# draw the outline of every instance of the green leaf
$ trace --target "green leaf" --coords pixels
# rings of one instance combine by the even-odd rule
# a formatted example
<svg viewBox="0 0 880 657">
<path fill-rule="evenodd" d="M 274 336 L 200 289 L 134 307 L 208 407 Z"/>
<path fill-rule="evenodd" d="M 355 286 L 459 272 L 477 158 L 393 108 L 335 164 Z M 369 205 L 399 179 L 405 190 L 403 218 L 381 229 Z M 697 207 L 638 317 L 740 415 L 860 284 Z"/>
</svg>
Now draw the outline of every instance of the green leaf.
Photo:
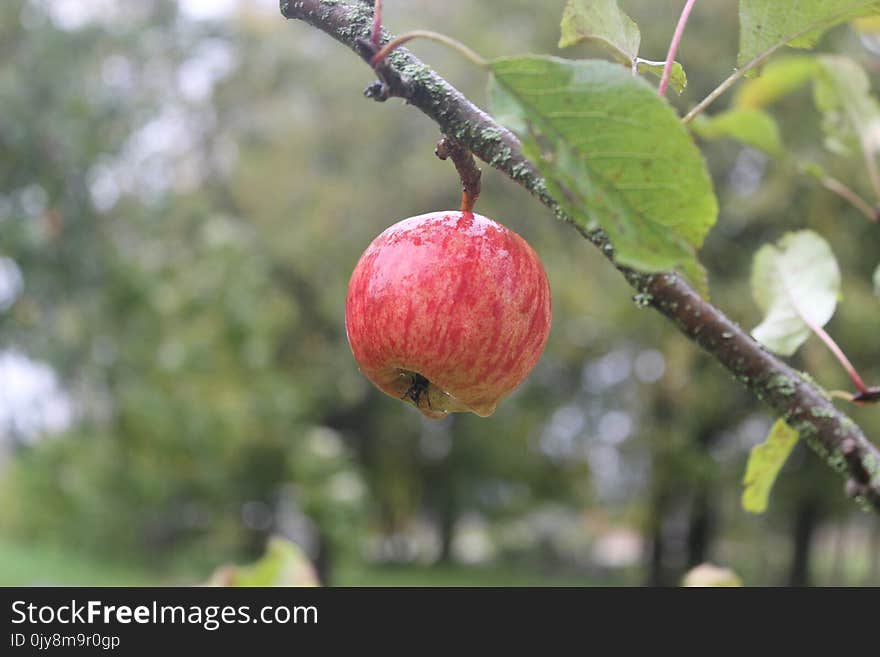
<svg viewBox="0 0 880 657">
<path fill-rule="evenodd" d="M 312 564 L 296 543 L 278 537 L 274 537 L 269 540 L 265 555 L 254 563 L 242 566 L 232 565 L 222 566 L 216 570 L 206 584 L 210 586 L 245 587 L 294 586 L 318 586 L 319 582 Z"/>
<path fill-rule="evenodd" d="M 569 0 L 564 10 L 561 25 L 561 35 L 558 46 L 564 48 L 586 41 L 597 42 L 609 50 L 622 63 L 631 64 L 637 57 L 640 45 L 640 32 L 637 24 L 618 7 L 616 0 Z"/>
<path fill-rule="evenodd" d="M 826 137 L 826 146 L 834 153 L 849 154 L 854 150 L 861 150 L 867 159 L 875 160 L 880 140 L 880 105 L 870 91 L 870 81 L 864 69 L 855 61 L 847 57 L 827 55 L 819 58 L 814 89 L 815 102 L 823 117 L 823 127 Z"/>
<path fill-rule="evenodd" d="M 573 219 L 586 229 L 601 225 L 613 243 L 617 262 L 645 271 L 659 271 L 679 266 L 696 271 L 694 249 L 699 246 L 716 219 L 717 205 L 712 183 L 700 152 L 668 103 L 657 96 L 655 89 L 623 68 L 603 61 L 574 61 L 548 57 L 526 56 L 517 58 L 502 58 L 491 63 L 490 101 L 497 119 L 519 134 L 527 153 L 548 181 L 548 190 Z"/>
<path fill-rule="evenodd" d="M 759 109 L 743 108 L 735 108 L 709 117 L 699 115 L 692 125 L 694 132 L 704 139 L 710 140 L 722 138 L 731 138 L 775 156 L 780 155 L 783 151 L 779 128 L 774 118 L 764 111 Z"/>
<path fill-rule="evenodd" d="M 743 481 L 745 488 L 742 495 L 742 506 L 745 511 L 758 514 L 763 513 L 768 505 L 769 495 L 777 476 L 798 440 L 799 432 L 789 427 L 781 417 L 774 424 L 764 442 L 753 447 L 750 453 Z"/>
<path fill-rule="evenodd" d="M 740 0 L 740 48 L 737 65 L 742 67 L 757 57 L 783 44 L 798 48 L 813 48 L 824 32 L 838 24 L 857 17 L 880 12 L 880 3 L 875 0 L 800 0 L 793 2 L 778 0 Z"/>
<path fill-rule="evenodd" d="M 737 90 L 732 105 L 737 108 L 750 108 L 759 109 L 767 106 L 796 91 L 812 79 L 817 66 L 815 57 L 808 55 L 790 55 L 773 59 L 764 68 L 760 77 L 749 79 L 742 83 Z"/>
<path fill-rule="evenodd" d="M 874 273 L 873 277 L 874 291 L 877 296 L 880 296 L 880 266 L 878 266 Z"/>
<path fill-rule="evenodd" d="M 756 302 L 766 316 L 761 324 L 752 331 L 753 337 L 771 350 L 781 355 L 791 356 L 810 335 L 810 323 L 823 327 L 833 315 L 840 292 L 840 273 L 837 262 L 827 242 L 813 231 L 804 230 L 787 234 L 775 245 L 764 245 L 755 255 L 751 278 L 752 292 Z"/>
<path fill-rule="evenodd" d="M 686 74 L 680 62 L 674 61 L 670 73 L 669 83 L 674 90 L 679 94 L 683 92 L 687 85 L 687 79 Z M 665 62 L 656 62 L 643 59 L 637 58 L 636 62 L 637 66 L 637 71 L 642 74 L 646 73 L 650 73 L 658 78 L 662 79 L 663 71 L 665 67 Z"/>
</svg>

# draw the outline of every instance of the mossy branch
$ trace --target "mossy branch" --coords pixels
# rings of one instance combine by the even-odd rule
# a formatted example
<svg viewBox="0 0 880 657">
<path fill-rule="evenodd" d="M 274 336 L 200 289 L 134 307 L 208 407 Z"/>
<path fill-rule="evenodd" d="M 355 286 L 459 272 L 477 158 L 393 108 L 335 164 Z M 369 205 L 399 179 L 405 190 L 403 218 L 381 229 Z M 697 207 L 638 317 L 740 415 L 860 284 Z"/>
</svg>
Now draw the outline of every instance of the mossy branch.
<svg viewBox="0 0 880 657">
<path fill-rule="evenodd" d="M 673 321 L 680 331 L 721 363 L 732 375 L 788 422 L 827 464 L 847 479 L 846 492 L 880 514 L 880 451 L 849 417 L 836 408 L 814 381 L 796 371 L 760 346 L 753 338 L 715 306 L 698 295 L 683 279 L 673 273 L 645 274 L 617 266 L 628 282 L 651 306 Z M 437 123 L 442 133 L 461 144 L 479 158 L 528 190 L 561 220 L 572 225 L 613 262 L 613 248 L 602 231 L 584 231 L 565 214 L 547 191 L 546 183 L 532 163 L 524 157 L 518 139 L 407 50 L 400 47 L 377 66 L 380 81 L 367 88 L 366 95 L 380 101 L 396 95 L 416 107 Z M 280 0 L 281 12 L 287 19 L 298 19 L 328 34 L 369 62 L 379 50 L 371 40 L 373 11 L 369 2 L 347 3 L 336 0 Z M 393 38 L 383 31 L 382 44 Z"/>
</svg>

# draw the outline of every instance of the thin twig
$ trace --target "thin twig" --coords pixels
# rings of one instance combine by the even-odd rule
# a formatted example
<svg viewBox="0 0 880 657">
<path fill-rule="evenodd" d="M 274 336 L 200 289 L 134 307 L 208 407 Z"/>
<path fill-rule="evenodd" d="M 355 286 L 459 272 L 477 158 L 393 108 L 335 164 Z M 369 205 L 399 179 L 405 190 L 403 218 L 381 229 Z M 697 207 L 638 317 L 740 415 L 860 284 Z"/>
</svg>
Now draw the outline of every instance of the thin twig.
<svg viewBox="0 0 880 657">
<path fill-rule="evenodd" d="M 692 121 L 703 111 L 732 86 L 749 71 L 759 66 L 780 48 L 785 44 L 781 43 L 771 49 L 755 58 L 745 66 L 735 71 L 719 85 L 689 112 L 682 119 L 682 123 L 686 125 Z"/>
<path fill-rule="evenodd" d="M 859 393 L 864 394 L 868 394 L 869 390 L 858 372 L 842 350 L 825 330 L 819 325 L 813 322 L 806 316 L 801 317 L 811 330 L 818 336 L 834 355 L 846 371 Z"/>
<path fill-rule="evenodd" d="M 872 206 L 853 190 L 840 181 L 830 176 L 823 175 L 819 180 L 823 187 L 839 196 L 848 202 L 857 209 L 870 221 L 876 223 L 880 222 L 880 215 L 877 208 Z"/>
<path fill-rule="evenodd" d="M 488 66 L 488 62 L 473 50 L 454 39 L 443 34 L 427 30 L 415 30 L 398 36 L 387 43 L 373 57 L 370 63 L 374 68 L 388 56 L 392 52 L 409 41 L 419 37 L 441 43 L 448 46 L 457 51 L 471 61 L 481 67 L 485 68 Z"/>
<path fill-rule="evenodd" d="M 687 0 L 681 14 L 668 51 L 663 72 L 658 90 L 658 95 L 664 97 L 666 92 L 671 72 L 677 51 L 683 35 L 685 27 L 696 0 Z"/>
<path fill-rule="evenodd" d="M 821 325 L 814 321 L 801 307 L 795 294 L 791 290 L 783 275 L 783 286 L 794 310 L 800 319 L 806 324 L 809 329 L 819 337 L 837 359 L 849 376 L 859 393 L 866 394 L 869 390 L 860 375 L 842 350 Z M 785 273 L 781 270 L 780 275 Z"/>
</svg>

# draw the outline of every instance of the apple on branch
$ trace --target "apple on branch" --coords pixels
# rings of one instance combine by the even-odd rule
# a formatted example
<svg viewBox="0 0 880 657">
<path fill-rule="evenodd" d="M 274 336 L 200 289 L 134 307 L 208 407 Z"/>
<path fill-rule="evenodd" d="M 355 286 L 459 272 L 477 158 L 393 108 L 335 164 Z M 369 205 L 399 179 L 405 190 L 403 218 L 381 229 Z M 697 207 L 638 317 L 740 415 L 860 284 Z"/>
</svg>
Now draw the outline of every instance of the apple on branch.
<svg viewBox="0 0 880 657">
<path fill-rule="evenodd" d="M 534 250 L 515 232 L 481 215 L 470 212 L 447 211 L 415 216 L 389 227 L 373 241 L 360 258 L 350 280 L 346 304 L 346 330 L 350 346 L 363 374 L 383 392 L 413 404 L 428 417 L 440 419 L 452 412 L 469 411 L 484 417 L 492 414 L 500 400 L 516 388 L 536 365 L 548 338 L 551 321 L 551 299 L 548 278 Z"/>
</svg>

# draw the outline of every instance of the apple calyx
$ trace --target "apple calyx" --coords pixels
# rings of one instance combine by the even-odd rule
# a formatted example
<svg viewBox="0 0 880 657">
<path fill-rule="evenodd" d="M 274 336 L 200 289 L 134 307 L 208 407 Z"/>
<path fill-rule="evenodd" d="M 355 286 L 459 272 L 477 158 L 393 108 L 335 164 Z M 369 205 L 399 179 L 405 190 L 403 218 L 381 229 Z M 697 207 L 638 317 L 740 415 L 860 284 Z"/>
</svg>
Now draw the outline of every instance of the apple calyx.
<svg viewBox="0 0 880 657">
<path fill-rule="evenodd" d="M 404 392 L 399 396 L 401 400 L 411 403 L 425 415 L 434 419 L 442 419 L 448 414 L 454 412 L 463 412 L 472 411 L 472 409 L 463 404 L 448 392 L 439 387 L 417 372 L 399 370 L 396 384 Z M 481 409 L 483 413 L 477 413 L 484 416 L 492 413 Z"/>
</svg>

